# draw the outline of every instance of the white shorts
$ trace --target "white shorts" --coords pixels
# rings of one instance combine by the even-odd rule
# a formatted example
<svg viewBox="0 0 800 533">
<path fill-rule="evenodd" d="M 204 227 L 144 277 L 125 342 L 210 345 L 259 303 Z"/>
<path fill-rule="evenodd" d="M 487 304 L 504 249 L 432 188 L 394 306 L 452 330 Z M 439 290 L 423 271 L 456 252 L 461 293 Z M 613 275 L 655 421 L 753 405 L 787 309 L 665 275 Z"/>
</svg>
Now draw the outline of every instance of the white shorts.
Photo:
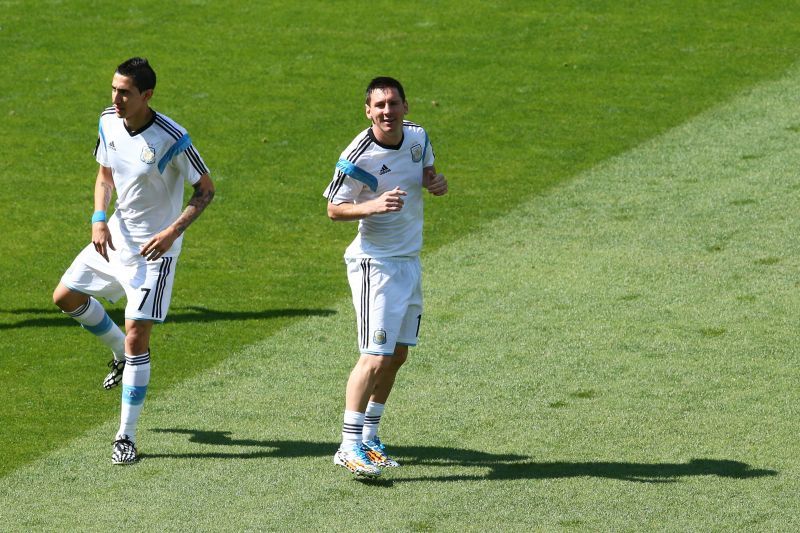
<svg viewBox="0 0 800 533">
<path fill-rule="evenodd" d="M 357 322 L 359 350 L 362 354 L 385 355 L 392 355 L 396 345 L 416 346 L 423 308 L 421 278 L 421 266 L 419 258 L 382 259 L 366 258 L 346 258 L 346 262 Z"/>
<path fill-rule="evenodd" d="M 144 257 L 122 250 L 108 250 L 109 263 L 95 250 L 94 245 L 90 243 L 81 251 L 61 278 L 61 283 L 71 290 L 97 297 L 102 297 L 113 303 L 123 296 L 127 297 L 125 319 L 163 322 L 169 308 L 174 280 L 177 257 L 163 257 L 155 261 L 146 261 Z"/>
</svg>

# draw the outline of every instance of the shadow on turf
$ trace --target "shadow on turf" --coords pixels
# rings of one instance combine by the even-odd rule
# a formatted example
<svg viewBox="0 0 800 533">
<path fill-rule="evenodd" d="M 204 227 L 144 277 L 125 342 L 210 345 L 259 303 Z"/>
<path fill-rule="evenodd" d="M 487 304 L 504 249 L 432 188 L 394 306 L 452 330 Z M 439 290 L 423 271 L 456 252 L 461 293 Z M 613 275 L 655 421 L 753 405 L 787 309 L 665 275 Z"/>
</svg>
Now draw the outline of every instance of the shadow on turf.
<svg viewBox="0 0 800 533">
<path fill-rule="evenodd" d="M 211 322 L 256 319 L 268 319 L 289 317 L 329 316 L 337 312 L 329 309 L 309 309 L 303 308 L 275 309 L 259 311 L 220 311 L 197 306 L 186 306 L 184 307 L 174 307 L 174 312 L 169 313 L 167 321 L 171 323 L 186 323 Z M 46 315 L 46 317 L 25 319 L 12 323 L 0 324 L 0 330 L 33 327 L 50 327 L 65 326 L 72 327 L 76 325 L 75 321 L 63 314 L 56 307 L 42 309 L 35 308 L 13 309 L 0 309 L 0 313 L 23 315 L 29 314 Z M 124 323 L 124 309 L 112 309 L 107 312 L 115 323 L 120 324 Z"/>
<path fill-rule="evenodd" d="M 647 483 L 666 483 L 675 482 L 684 477 L 701 476 L 713 476 L 736 479 L 747 479 L 778 475 L 777 471 L 765 469 L 754 469 L 746 463 L 731 460 L 693 459 L 686 463 L 577 462 L 534 462 L 527 456 L 511 454 L 494 454 L 475 450 L 430 446 L 392 446 L 391 452 L 402 464 L 438 467 L 471 467 L 489 469 L 485 474 L 468 474 L 434 475 L 409 478 L 396 477 L 390 480 L 382 480 L 380 485 L 419 481 L 451 482 L 473 480 L 499 480 L 552 479 L 576 477 L 595 477 Z M 339 444 L 331 442 L 309 442 L 301 441 L 236 439 L 231 437 L 231 432 L 182 429 L 152 429 L 158 433 L 184 434 L 189 436 L 189 442 L 200 444 L 260 448 L 254 452 L 230 453 L 222 451 L 173 454 L 147 454 L 147 458 L 192 459 L 212 458 L 217 459 L 249 459 L 269 457 L 293 458 L 298 457 L 331 457 Z"/>
</svg>

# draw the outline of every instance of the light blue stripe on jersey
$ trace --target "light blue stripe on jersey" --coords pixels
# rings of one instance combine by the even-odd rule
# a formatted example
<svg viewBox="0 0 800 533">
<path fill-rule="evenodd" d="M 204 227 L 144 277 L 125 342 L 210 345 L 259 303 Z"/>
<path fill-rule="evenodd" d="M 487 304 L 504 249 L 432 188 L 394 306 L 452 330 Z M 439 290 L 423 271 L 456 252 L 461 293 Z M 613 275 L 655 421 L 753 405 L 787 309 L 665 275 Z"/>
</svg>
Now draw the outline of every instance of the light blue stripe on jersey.
<svg viewBox="0 0 800 533">
<path fill-rule="evenodd" d="M 185 134 L 177 140 L 161 159 L 158 163 L 159 171 L 163 173 L 164 170 L 172 159 L 191 146 L 191 140 L 188 134 Z"/>
<path fill-rule="evenodd" d="M 82 325 L 85 329 L 97 336 L 103 335 L 109 331 L 113 327 L 113 322 L 107 313 L 104 317 L 100 323 L 93 326 Z"/>
<path fill-rule="evenodd" d="M 427 132 L 425 132 L 425 140 L 423 150 L 422 160 L 423 164 L 424 165 L 426 153 L 427 153 L 427 149 L 429 142 L 429 140 Z"/>
<path fill-rule="evenodd" d="M 144 401 L 148 386 L 139 386 L 123 385 L 122 396 L 122 402 L 131 405 L 141 405 Z"/>
<path fill-rule="evenodd" d="M 98 125 L 99 135 L 102 140 L 104 147 L 106 146 L 106 142 L 102 127 L 102 116 Z"/>
<path fill-rule="evenodd" d="M 373 192 L 377 190 L 378 182 L 377 178 L 368 172 L 358 167 L 346 159 L 340 159 L 335 166 L 337 168 L 347 175 L 367 185 Z"/>
</svg>

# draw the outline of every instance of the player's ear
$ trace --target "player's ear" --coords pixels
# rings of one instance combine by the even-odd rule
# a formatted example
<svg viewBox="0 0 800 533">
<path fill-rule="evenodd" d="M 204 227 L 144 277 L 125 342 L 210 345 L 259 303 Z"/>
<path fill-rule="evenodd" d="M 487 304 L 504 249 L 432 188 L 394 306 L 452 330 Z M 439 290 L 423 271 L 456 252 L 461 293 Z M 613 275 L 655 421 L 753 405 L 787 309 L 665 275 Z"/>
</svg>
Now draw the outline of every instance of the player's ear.
<svg viewBox="0 0 800 533">
<path fill-rule="evenodd" d="M 144 98 L 146 102 L 149 101 L 153 94 L 153 89 L 148 89 L 142 93 Z"/>
<path fill-rule="evenodd" d="M 365 114 L 367 118 L 371 121 L 372 119 L 370 112 L 370 106 L 367 104 L 365 104 Z"/>
</svg>

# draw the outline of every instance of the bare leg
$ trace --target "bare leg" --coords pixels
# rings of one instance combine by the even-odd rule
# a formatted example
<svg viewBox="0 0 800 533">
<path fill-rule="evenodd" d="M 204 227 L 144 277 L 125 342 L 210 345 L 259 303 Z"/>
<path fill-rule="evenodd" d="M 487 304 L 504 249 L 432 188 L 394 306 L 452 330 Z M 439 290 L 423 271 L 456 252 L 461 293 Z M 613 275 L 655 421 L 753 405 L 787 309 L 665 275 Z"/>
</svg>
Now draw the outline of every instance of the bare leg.
<svg viewBox="0 0 800 533">
<path fill-rule="evenodd" d="M 385 404 L 393 387 L 398 372 L 400 368 L 406 361 L 408 354 L 408 346 L 397 345 L 393 356 L 387 358 L 389 364 L 379 372 L 376 382 L 369 400 L 376 403 Z"/>
<path fill-rule="evenodd" d="M 74 311 L 88 302 L 89 296 L 79 292 L 73 291 L 62 284 L 60 282 L 53 293 L 53 301 L 62 311 L 67 312 Z"/>
<path fill-rule="evenodd" d="M 125 350 L 127 354 L 134 355 L 144 354 L 149 348 L 149 339 L 153 325 L 153 321 L 139 320 L 134 320 L 126 319 L 125 325 L 126 329 Z"/>
<path fill-rule="evenodd" d="M 369 400 L 379 403 L 385 403 L 393 386 L 398 371 L 407 358 L 408 346 L 397 346 L 393 356 L 361 355 L 349 377 L 346 390 L 346 411 L 365 412 Z"/>
</svg>

